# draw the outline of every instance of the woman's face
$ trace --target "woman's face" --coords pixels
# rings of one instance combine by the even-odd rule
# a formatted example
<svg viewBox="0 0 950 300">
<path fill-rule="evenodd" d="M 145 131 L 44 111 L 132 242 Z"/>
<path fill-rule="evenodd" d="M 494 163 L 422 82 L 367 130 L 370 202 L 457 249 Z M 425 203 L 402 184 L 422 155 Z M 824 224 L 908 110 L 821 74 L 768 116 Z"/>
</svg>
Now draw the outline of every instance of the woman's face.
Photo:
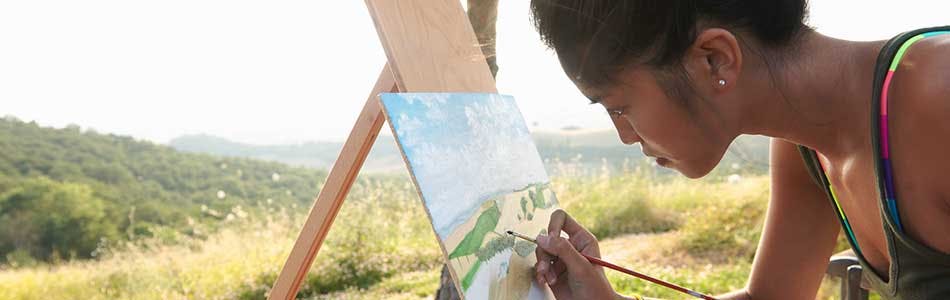
<svg viewBox="0 0 950 300">
<path fill-rule="evenodd" d="M 615 77 L 615 83 L 603 88 L 588 87 L 578 83 L 578 88 L 593 102 L 601 104 L 606 108 L 622 142 L 626 144 L 640 143 L 644 154 L 655 159 L 658 165 L 676 170 L 689 178 L 697 178 L 706 175 L 717 165 L 731 142 L 739 134 L 728 132 L 722 115 L 714 113 L 723 109 L 707 102 L 704 89 L 692 89 L 675 84 L 676 80 L 668 76 L 655 76 L 665 71 L 656 71 L 628 68 Z"/>
</svg>

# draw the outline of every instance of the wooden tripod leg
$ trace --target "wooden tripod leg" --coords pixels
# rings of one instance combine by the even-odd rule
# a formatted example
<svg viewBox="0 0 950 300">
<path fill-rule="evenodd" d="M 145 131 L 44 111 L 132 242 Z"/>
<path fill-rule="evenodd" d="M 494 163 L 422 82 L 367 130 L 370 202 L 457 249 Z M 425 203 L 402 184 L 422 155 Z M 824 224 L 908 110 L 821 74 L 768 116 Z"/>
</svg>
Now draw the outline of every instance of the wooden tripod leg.
<svg viewBox="0 0 950 300">
<path fill-rule="evenodd" d="M 328 176 L 325 184 L 317 197 L 308 217 L 280 274 L 267 299 L 294 299 L 326 236 L 365 159 L 370 151 L 385 120 L 384 116 L 377 97 L 379 93 L 397 91 L 392 72 L 388 63 L 384 67 L 355 124 Z"/>
</svg>

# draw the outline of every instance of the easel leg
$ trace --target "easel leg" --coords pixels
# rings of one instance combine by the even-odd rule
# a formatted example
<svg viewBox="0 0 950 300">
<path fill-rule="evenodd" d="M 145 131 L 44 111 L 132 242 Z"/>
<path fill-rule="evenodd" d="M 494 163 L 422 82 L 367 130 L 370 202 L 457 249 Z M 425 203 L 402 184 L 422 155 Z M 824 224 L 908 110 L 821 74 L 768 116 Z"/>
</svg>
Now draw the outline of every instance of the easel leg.
<svg viewBox="0 0 950 300">
<path fill-rule="evenodd" d="M 397 91 L 392 72 L 388 63 L 384 67 L 375 86 L 368 99 L 328 176 L 325 184 L 318 196 L 288 258 L 284 265 L 278 278 L 270 292 L 268 299 L 294 299 L 302 282 L 305 277 L 327 234 L 362 165 L 371 149 L 385 120 L 382 110 L 377 99 L 379 93 Z"/>
</svg>

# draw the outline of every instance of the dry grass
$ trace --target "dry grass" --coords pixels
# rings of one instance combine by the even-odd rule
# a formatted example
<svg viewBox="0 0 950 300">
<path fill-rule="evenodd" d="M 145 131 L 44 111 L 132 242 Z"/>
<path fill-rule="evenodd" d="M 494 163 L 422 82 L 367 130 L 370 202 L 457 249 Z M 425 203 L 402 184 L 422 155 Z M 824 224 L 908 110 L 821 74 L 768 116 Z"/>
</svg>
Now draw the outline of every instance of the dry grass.
<svg viewBox="0 0 950 300">
<path fill-rule="evenodd" d="M 751 266 L 751 253 L 754 249 L 768 190 L 767 179 L 759 177 L 733 182 L 674 180 L 654 181 L 647 174 L 629 172 L 620 174 L 555 178 L 554 185 L 562 206 L 587 225 L 602 230 L 602 248 L 606 259 L 646 273 L 709 293 L 725 292 L 743 286 Z M 0 275 L 0 299 L 259 299 L 265 296 L 292 246 L 306 208 L 273 208 L 266 215 L 238 217 L 205 239 L 178 235 L 172 244 L 157 240 L 144 241 L 113 248 L 97 260 L 67 262 L 58 265 L 1 270 Z M 359 180 L 339 215 L 301 291 L 301 297 L 317 299 L 413 299 L 430 298 L 438 286 L 442 254 L 414 189 L 405 178 Z M 671 299 L 685 299 L 674 293 L 615 272 L 607 274 L 617 291 Z M 820 298 L 828 299 L 834 290 L 826 288 Z M 714 217 L 716 222 L 696 222 L 691 220 Z"/>
</svg>

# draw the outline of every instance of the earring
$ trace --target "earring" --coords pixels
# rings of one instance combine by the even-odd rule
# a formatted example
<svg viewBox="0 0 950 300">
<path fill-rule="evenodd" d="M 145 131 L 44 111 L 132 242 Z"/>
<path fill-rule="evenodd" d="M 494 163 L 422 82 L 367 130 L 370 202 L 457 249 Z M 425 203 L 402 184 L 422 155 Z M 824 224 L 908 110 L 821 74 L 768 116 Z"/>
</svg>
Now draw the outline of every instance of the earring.
<svg viewBox="0 0 950 300">
<path fill-rule="evenodd" d="M 725 81 L 727 80 L 721 79 L 719 81 L 718 79 L 718 84 L 721 86 L 725 86 L 727 82 Z"/>
</svg>

